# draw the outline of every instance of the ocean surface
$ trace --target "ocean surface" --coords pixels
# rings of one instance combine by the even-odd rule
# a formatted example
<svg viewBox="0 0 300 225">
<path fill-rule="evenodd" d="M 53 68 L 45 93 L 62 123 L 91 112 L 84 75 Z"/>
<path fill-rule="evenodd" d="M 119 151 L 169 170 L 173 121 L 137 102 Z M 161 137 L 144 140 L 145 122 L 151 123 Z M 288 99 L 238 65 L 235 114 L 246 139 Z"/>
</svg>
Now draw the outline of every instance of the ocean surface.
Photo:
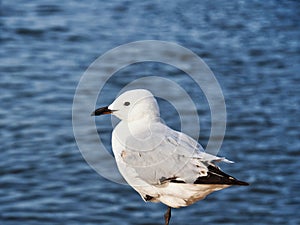
<svg viewBox="0 0 300 225">
<path fill-rule="evenodd" d="M 236 164 L 219 164 L 224 171 L 251 184 L 247 187 L 232 187 L 209 195 L 206 199 L 188 207 L 173 210 L 171 225 L 224 224 L 255 225 L 293 225 L 300 224 L 299 210 L 300 206 L 300 120 L 300 56 L 300 1 L 241 1 L 210 0 L 196 1 L 158 1 L 125 1 L 117 0 L 107 1 L 93 0 L 47 1 L 3 0 L 0 6 L 0 138 L 0 225 L 28 225 L 95 224 L 150 225 L 163 224 L 163 215 L 167 207 L 161 204 L 145 203 L 131 187 L 107 179 L 97 173 L 85 160 L 75 140 L 72 123 L 72 105 L 77 86 L 82 76 L 91 63 L 106 52 L 120 45 L 139 40 L 159 40 L 177 43 L 192 51 L 202 58 L 213 72 L 221 87 L 225 98 L 227 114 L 226 134 L 219 154 L 233 160 Z M 191 96 L 199 113 L 199 125 L 190 118 L 191 127 L 200 125 L 201 129 L 199 141 L 203 146 L 207 145 L 211 127 L 209 106 L 205 97 L 193 80 L 181 70 L 161 63 L 148 62 L 131 65 L 121 69 L 106 82 L 99 96 L 96 106 L 86 109 L 91 113 L 94 108 L 110 104 L 122 88 L 129 83 L 142 77 L 159 76 L 175 82 Z M 96 122 L 98 134 L 111 155 L 110 139 L 113 126 L 110 116 L 95 118 L 81 114 Z M 161 116 L 165 123 L 175 129 L 181 129 L 180 116 L 169 101 L 160 99 Z M 88 135 L 81 137 L 97 149 L 96 141 L 88 139 L 91 128 L 84 123 L 81 130 Z M 110 65 L 126 56 L 120 55 L 120 59 L 114 59 L 106 64 L 108 73 Z M 189 59 L 182 57 L 182 63 L 189 66 Z M 161 92 L 169 92 L 166 86 L 161 88 Z M 89 95 L 89 85 L 85 94 Z M 98 159 L 100 165 L 105 162 Z"/>
</svg>

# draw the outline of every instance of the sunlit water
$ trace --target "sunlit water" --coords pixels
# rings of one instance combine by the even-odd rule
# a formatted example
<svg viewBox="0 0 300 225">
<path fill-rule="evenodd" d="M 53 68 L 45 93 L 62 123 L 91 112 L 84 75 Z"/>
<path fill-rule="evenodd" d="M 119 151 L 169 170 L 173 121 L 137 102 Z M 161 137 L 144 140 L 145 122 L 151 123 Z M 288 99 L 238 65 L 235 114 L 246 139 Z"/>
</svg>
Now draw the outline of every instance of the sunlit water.
<svg viewBox="0 0 300 225">
<path fill-rule="evenodd" d="M 49 2 L 16 0 L 1 2 L 1 36 L 0 124 L 1 143 L 0 160 L 0 224 L 137 224 L 162 224 L 165 207 L 161 204 L 145 203 L 129 186 L 117 184 L 102 178 L 86 163 L 77 147 L 73 134 L 71 117 L 73 96 L 79 79 L 91 62 L 111 48 L 136 40 L 155 39 L 176 42 L 194 51 L 211 67 L 223 90 L 227 108 L 227 131 L 220 154 L 236 162 L 231 165 L 220 165 L 227 172 L 252 184 L 248 187 L 235 187 L 210 195 L 206 199 L 187 208 L 173 210 L 172 224 L 300 224 L 298 210 L 300 205 L 299 188 L 300 127 L 299 122 L 300 91 L 299 62 L 299 1 L 201 1 L 197 2 L 185 1 L 53 1 Z M 99 106 L 110 104 L 121 88 L 129 82 L 143 76 L 162 76 L 175 81 L 187 90 L 195 102 L 200 114 L 201 135 L 200 141 L 205 147 L 210 131 L 210 114 L 206 100 L 192 80 L 181 71 L 166 65 L 154 63 L 133 65 L 118 72 L 104 88 L 98 101 Z M 171 105 L 160 99 L 162 119 L 174 129 L 180 129 L 179 116 Z M 110 147 L 111 121 L 109 117 L 97 118 L 98 131 L 105 146 Z"/>
</svg>

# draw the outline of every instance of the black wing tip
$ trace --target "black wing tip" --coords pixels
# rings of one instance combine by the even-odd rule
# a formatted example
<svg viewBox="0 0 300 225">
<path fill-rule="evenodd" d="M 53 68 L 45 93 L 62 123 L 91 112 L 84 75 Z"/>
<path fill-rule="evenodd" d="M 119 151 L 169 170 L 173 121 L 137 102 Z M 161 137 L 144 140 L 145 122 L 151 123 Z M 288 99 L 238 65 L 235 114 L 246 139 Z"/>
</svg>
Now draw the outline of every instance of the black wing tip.
<svg viewBox="0 0 300 225">
<path fill-rule="evenodd" d="M 236 184 L 235 185 L 245 186 L 249 186 L 250 184 L 246 182 L 238 180 L 236 180 Z"/>
<path fill-rule="evenodd" d="M 248 186 L 249 184 L 249 183 L 242 181 L 236 179 L 232 177 L 228 178 L 233 181 L 232 182 L 228 182 L 229 185 L 233 185 L 244 186 Z"/>
<path fill-rule="evenodd" d="M 228 185 L 233 185 L 248 186 L 249 184 L 249 183 L 242 181 L 238 180 L 235 178 L 225 173 L 218 168 L 218 167 L 210 165 L 209 167 L 208 165 L 208 171 L 207 176 L 198 177 L 194 184 L 209 184 Z"/>
<path fill-rule="evenodd" d="M 213 175 L 213 176 L 209 174 L 208 176 L 202 177 L 198 177 L 194 184 L 208 184 L 225 185 L 233 185 L 244 186 L 248 186 L 249 184 L 249 183 L 242 181 L 236 179 L 232 177 L 220 177 L 216 175 Z"/>
</svg>

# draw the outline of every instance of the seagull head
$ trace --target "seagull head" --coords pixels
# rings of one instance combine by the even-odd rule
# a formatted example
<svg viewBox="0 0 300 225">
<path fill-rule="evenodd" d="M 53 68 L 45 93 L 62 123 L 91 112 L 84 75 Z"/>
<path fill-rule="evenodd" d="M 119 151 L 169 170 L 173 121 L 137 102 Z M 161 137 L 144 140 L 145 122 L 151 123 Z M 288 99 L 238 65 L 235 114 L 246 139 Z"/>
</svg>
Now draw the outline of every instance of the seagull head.
<svg viewBox="0 0 300 225">
<path fill-rule="evenodd" d="M 126 91 L 119 96 L 113 103 L 108 106 L 99 108 L 94 111 L 91 115 L 94 116 L 99 116 L 105 114 L 112 114 L 124 121 L 130 122 L 138 120 L 143 119 L 153 120 L 159 118 L 159 109 L 156 101 L 153 95 L 150 91 L 143 89 L 136 89 L 134 90 Z"/>
</svg>

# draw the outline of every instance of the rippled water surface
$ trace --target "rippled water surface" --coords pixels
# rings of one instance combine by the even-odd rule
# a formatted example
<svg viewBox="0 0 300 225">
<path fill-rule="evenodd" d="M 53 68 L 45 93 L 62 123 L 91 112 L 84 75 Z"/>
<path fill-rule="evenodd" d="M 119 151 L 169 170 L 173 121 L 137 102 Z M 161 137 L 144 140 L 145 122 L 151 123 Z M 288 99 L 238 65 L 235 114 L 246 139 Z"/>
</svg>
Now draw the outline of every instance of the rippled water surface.
<svg viewBox="0 0 300 225">
<path fill-rule="evenodd" d="M 231 165 L 221 165 L 225 171 L 252 184 L 248 187 L 235 187 L 211 194 L 206 199 L 187 208 L 175 209 L 170 224 L 300 224 L 299 207 L 300 134 L 299 111 L 300 102 L 299 49 L 300 22 L 298 1 L 151 1 L 75 1 L 34 1 L 2 1 L 0 16 L 1 73 L 0 88 L 0 135 L 1 139 L 0 164 L 0 224 L 40 224 L 133 224 L 138 225 L 163 224 L 163 215 L 165 208 L 162 204 L 144 203 L 129 186 L 117 184 L 101 177 L 84 160 L 75 142 L 72 126 L 72 103 L 77 84 L 85 70 L 96 58 L 112 48 L 133 41 L 151 39 L 176 42 L 195 52 L 210 66 L 221 86 L 225 96 L 227 111 L 227 131 L 220 154 L 236 162 Z M 109 104 L 124 85 L 143 76 L 162 76 L 176 82 L 185 89 L 195 102 L 200 114 L 201 136 L 199 141 L 206 146 L 210 130 L 210 115 L 207 103 L 191 79 L 180 70 L 157 63 L 145 63 L 124 68 L 113 76 L 104 88 L 98 101 L 99 106 Z M 164 101 L 160 101 L 162 118 L 173 128 L 180 129 L 179 116 L 171 105 Z M 107 117 L 96 119 L 98 131 L 105 146 L 110 147 L 111 120 Z"/>
</svg>

